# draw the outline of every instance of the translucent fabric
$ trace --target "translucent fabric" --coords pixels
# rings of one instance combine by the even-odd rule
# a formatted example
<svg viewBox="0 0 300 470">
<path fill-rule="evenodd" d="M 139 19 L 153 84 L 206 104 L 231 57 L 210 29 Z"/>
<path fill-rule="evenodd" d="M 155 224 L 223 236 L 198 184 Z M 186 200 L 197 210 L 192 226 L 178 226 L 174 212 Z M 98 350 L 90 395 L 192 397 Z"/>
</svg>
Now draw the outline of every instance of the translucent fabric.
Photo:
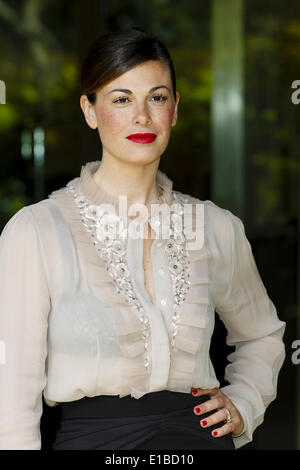
<svg viewBox="0 0 300 470">
<path fill-rule="evenodd" d="M 165 390 L 190 393 L 192 387 L 210 389 L 220 386 L 209 355 L 210 342 L 217 311 L 227 330 L 227 344 L 235 347 L 225 371 L 225 379 L 231 384 L 222 388 L 242 414 L 245 425 L 242 435 L 233 438 L 235 447 L 239 448 L 253 439 L 253 432 L 263 421 L 266 408 L 276 397 L 278 375 L 285 357 L 283 338 L 286 323 L 279 319 L 258 272 L 242 221 L 232 213 L 208 200 L 203 201 L 173 190 L 171 180 L 159 170 L 157 174 L 157 184 L 160 191 L 159 199 L 148 202 L 171 205 L 175 202 L 174 219 L 180 215 L 183 204 L 191 203 L 190 225 L 197 229 L 198 249 L 189 249 L 186 241 L 163 238 L 155 221 L 149 221 L 158 235 L 151 247 L 155 304 L 151 300 L 144 284 L 143 259 L 143 239 L 120 238 L 113 245 L 103 242 L 99 207 L 106 202 L 119 210 L 119 197 L 107 192 L 94 181 L 93 174 L 102 162 L 94 161 L 83 166 L 80 175 L 42 201 L 19 210 L 7 223 L 0 238 L 0 340 L 5 344 L 6 362 L 0 364 L 0 449 L 41 449 L 40 422 L 43 395 L 48 405 L 102 395 L 130 396 L 138 400 L 147 393 Z M 197 207 L 201 209 L 200 224 L 195 225 Z"/>
</svg>

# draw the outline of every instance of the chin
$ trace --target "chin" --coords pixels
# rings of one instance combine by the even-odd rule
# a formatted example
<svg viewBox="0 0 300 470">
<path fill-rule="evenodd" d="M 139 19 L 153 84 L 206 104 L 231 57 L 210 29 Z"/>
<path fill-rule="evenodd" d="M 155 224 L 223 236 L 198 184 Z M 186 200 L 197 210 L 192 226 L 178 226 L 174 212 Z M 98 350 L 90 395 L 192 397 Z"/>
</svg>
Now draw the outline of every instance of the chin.
<svg viewBox="0 0 300 470">
<path fill-rule="evenodd" d="M 141 165 L 150 164 L 160 159 L 160 155 L 156 155 L 158 154 L 154 155 L 131 155 L 131 157 L 129 159 L 128 157 L 124 158 L 120 157 L 119 159 L 126 163 L 131 164 Z"/>
</svg>

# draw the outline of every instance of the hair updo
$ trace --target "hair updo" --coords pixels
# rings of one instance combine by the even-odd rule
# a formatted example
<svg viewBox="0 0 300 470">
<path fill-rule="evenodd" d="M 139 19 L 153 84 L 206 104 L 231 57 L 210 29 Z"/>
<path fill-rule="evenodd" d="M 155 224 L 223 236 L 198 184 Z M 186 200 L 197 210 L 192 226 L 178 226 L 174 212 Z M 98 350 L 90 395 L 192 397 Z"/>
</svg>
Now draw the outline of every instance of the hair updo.
<svg viewBox="0 0 300 470">
<path fill-rule="evenodd" d="M 176 78 L 173 63 L 169 53 L 166 47 L 159 39 L 137 27 L 134 27 L 126 29 L 113 31 L 95 39 L 88 50 L 83 60 L 81 74 L 81 94 L 87 95 L 88 100 L 94 105 L 96 101 L 96 91 L 134 67 L 146 61 L 153 60 L 164 62 L 169 68 L 172 83 L 174 100 L 176 100 Z"/>
</svg>

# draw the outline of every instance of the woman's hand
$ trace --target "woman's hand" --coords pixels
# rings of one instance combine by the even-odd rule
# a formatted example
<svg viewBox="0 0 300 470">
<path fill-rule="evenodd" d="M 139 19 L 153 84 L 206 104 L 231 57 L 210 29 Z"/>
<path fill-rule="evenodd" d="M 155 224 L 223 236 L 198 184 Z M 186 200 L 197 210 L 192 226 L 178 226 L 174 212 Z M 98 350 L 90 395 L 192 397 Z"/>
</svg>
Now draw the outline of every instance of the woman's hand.
<svg viewBox="0 0 300 470">
<path fill-rule="evenodd" d="M 228 417 L 226 412 L 223 408 L 227 408 L 231 415 L 231 421 L 218 428 L 213 428 L 212 435 L 215 437 L 220 437 L 231 432 L 236 436 L 242 433 L 244 426 L 243 418 L 226 394 L 224 394 L 219 388 L 209 389 L 204 389 L 198 388 L 192 389 L 192 393 L 195 397 L 203 395 L 208 395 L 212 398 L 194 407 L 194 413 L 198 416 L 216 409 L 217 411 L 204 419 L 200 424 L 205 428 L 227 420 Z M 196 411 L 200 408 L 200 412 Z"/>
</svg>

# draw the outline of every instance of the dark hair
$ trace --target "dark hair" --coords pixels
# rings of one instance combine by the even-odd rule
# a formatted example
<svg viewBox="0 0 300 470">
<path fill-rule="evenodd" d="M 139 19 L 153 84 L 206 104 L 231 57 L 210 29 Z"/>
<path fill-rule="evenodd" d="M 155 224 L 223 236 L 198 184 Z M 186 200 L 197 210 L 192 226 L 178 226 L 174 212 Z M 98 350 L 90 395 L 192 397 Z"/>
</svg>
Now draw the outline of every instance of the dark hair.
<svg viewBox="0 0 300 470">
<path fill-rule="evenodd" d="M 117 77 L 128 71 L 135 66 L 149 60 L 157 60 L 163 62 L 169 67 L 173 90 L 174 99 L 176 100 L 176 81 L 175 72 L 172 60 L 166 46 L 156 37 L 147 33 L 138 27 L 134 27 L 110 32 L 94 40 L 83 60 L 81 74 L 81 93 L 86 95 L 90 102 L 94 104 L 96 101 L 96 91 Z"/>
</svg>

